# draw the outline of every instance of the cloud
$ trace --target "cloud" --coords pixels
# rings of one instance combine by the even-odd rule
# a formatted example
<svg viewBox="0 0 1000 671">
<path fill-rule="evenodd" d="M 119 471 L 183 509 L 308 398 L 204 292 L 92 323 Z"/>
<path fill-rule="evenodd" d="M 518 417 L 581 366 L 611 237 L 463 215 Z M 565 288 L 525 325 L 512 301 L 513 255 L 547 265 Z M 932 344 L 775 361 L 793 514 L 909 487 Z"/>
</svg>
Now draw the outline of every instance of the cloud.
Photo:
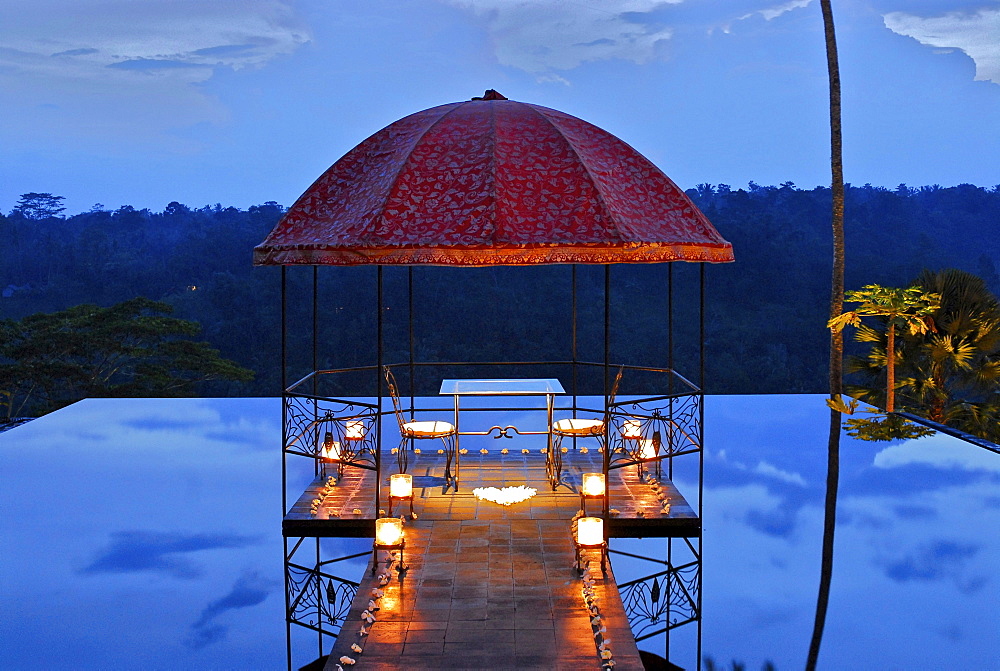
<svg viewBox="0 0 1000 671">
<path fill-rule="evenodd" d="M 890 469 L 914 465 L 928 465 L 940 470 L 953 469 L 971 472 L 989 472 L 1000 475 L 1000 461 L 994 453 L 974 445 L 943 434 L 935 435 L 890 446 L 878 451 L 873 460 L 873 465 L 878 469 Z"/>
<path fill-rule="evenodd" d="M 85 574 L 102 573 L 130 573 L 147 572 L 162 573 L 178 579 L 196 579 L 201 573 L 200 567 L 185 555 L 199 551 L 221 549 L 240 549 L 259 543 L 259 539 L 253 537 L 229 534 L 186 534 L 139 531 L 113 532 L 110 545 L 90 564 L 80 571 Z"/>
<path fill-rule="evenodd" d="M 789 0 L 788 2 L 762 9 L 757 11 L 765 20 L 769 21 L 785 13 L 795 9 L 807 7 L 813 0 Z"/>
<path fill-rule="evenodd" d="M 797 485 L 803 487 L 807 487 L 807 482 L 799 473 L 787 471 L 774 466 L 768 462 L 761 460 L 754 469 L 756 473 L 772 477 L 788 483 Z"/>
<path fill-rule="evenodd" d="M 192 626 L 192 633 L 186 642 L 189 647 L 199 649 L 225 639 L 229 628 L 214 621 L 228 611 L 255 606 L 263 602 L 278 585 L 277 581 L 264 578 L 254 572 L 240 577 L 233 586 L 229 593 L 207 605 L 196 622 Z"/>
<path fill-rule="evenodd" d="M 189 647 L 196 649 L 200 649 L 224 640 L 228 633 L 228 627 L 220 625 L 211 625 L 195 629 L 192 634 L 185 642 Z"/>
<path fill-rule="evenodd" d="M 885 563 L 884 569 L 886 576 L 897 582 L 920 581 L 933 581 L 954 575 L 958 569 L 979 551 L 979 546 L 961 544 L 949 541 L 936 541 L 904 556 L 899 559 Z M 979 586 L 981 581 L 977 579 L 969 583 Z"/>
<path fill-rule="evenodd" d="M 658 42 L 670 39 L 672 30 L 656 21 L 643 21 L 655 10 L 683 0 L 606 0 L 586 5 L 549 0 L 444 0 L 449 4 L 472 12 L 486 21 L 498 60 L 502 64 L 533 73 L 543 73 L 553 70 L 572 70 L 585 62 L 614 59 L 622 59 L 641 64 L 654 59 Z"/>
<path fill-rule="evenodd" d="M 104 140 L 120 138 L 125 145 L 137 139 L 167 140 L 180 150 L 191 150 L 186 142 L 164 136 L 167 131 L 203 123 L 221 124 L 229 118 L 226 109 L 200 86 L 221 69 L 260 68 L 311 40 L 310 30 L 295 13 L 289 0 L 247 0 L 237 3 L 204 2 L 200 0 L 38 0 L 6 14 L 0 33 L 0 88 L 11 103 L 6 112 L 5 129 L 14 138 L 30 133 L 43 137 L 78 136 Z M 56 105 L 57 112 L 41 116 L 36 113 L 46 105 Z"/>
<path fill-rule="evenodd" d="M 280 55 L 290 53 L 310 39 L 309 31 L 296 17 L 289 4 L 283 0 L 245 0 L 239 3 L 218 3 L 195 0 L 145 0 L 139 3 L 128 0 L 39 0 L 24 7 L 6 20 L 4 43 L 6 48 L 37 57 L 55 59 L 59 67 L 75 77 L 99 77 L 103 67 L 133 60 L 164 60 L 193 66 L 238 68 L 261 65 Z M 9 64 L 36 70 L 43 69 L 40 62 L 27 59 Z M 63 20 L 53 20 L 56 14 Z"/>
<path fill-rule="evenodd" d="M 895 33 L 915 39 L 922 44 L 935 47 L 960 49 L 975 62 L 976 69 L 975 80 L 1000 84 L 1000 8 L 984 8 L 973 12 L 950 12 L 938 17 L 926 18 L 903 12 L 894 12 L 883 15 L 884 26 Z"/>
<path fill-rule="evenodd" d="M 741 21 L 749 19 L 755 16 L 762 16 L 766 21 L 770 21 L 786 13 L 795 9 L 804 8 L 810 5 L 813 0 L 790 0 L 780 4 L 767 7 L 749 12 L 737 17 L 734 21 Z M 721 26 L 722 32 L 730 34 L 733 21 L 729 21 Z"/>
</svg>

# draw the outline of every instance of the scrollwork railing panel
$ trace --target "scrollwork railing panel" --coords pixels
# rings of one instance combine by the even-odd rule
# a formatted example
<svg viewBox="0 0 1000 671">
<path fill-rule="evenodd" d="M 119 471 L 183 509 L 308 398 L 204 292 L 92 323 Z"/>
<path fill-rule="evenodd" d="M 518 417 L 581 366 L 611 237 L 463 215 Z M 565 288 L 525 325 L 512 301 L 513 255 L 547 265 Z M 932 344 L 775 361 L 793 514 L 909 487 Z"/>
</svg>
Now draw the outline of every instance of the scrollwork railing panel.
<svg viewBox="0 0 1000 671">
<path fill-rule="evenodd" d="M 345 621 L 358 589 L 358 584 L 317 570 L 289 563 L 286 568 L 289 609 L 286 616 L 289 622 L 321 632 L 326 635 L 336 637 Z"/>
<path fill-rule="evenodd" d="M 701 396 L 697 394 L 680 395 L 623 401 L 612 405 L 609 444 L 609 465 L 613 469 L 658 459 L 668 458 L 700 449 L 701 445 Z"/>
<path fill-rule="evenodd" d="M 678 567 L 673 567 L 655 574 L 619 585 L 622 600 L 635 640 L 641 640 L 698 619 L 699 615 L 697 606 L 701 575 L 699 563 L 694 562 Z"/>
<path fill-rule="evenodd" d="M 341 463 L 374 468 L 379 415 L 376 406 L 345 400 L 288 394 L 284 399 L 285 426 L 284 449 L 289 452 L 319 459 L 325 456 L 323 450 L 325 443 L 335 443 L 337 456 Z"/>
</svg>

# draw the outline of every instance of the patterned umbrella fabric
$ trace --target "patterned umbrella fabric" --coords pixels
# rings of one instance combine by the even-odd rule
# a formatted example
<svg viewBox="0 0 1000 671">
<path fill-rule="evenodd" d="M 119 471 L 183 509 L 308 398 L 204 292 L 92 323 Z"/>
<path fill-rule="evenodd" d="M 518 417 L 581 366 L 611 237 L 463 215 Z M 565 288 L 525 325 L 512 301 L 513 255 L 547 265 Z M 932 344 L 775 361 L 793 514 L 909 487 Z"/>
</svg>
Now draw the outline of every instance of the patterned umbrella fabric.
<svg viewBox="0 0 1000 671">
<path fill-rule="evenodd" d="M 683 192 L 650 161 L 616 137 L 580 119 L 549 108 L 508 100 L 492 90 L 480 99 L 443 105 L 412 114 L 375 133 L 334 164 L 301 196 L 253 254 L 255 265 L 416 265 L 471 266 L 576 263 L 732 262 L 733 249 Z"/>
</svg>

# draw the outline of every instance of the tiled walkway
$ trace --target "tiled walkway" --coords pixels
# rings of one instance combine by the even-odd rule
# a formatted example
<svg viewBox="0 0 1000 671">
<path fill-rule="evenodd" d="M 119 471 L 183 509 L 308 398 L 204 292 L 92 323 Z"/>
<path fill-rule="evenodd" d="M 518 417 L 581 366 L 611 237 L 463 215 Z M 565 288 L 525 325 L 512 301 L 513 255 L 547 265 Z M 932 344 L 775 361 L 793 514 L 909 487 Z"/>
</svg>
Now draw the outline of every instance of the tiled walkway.
<svg viewBox="0 0 1000 671">
<path fill-rule="evenodd" d="M 563 483 L 553 492 L 545 479 L 545 457 L 536 451 L 526 455 L 513 451 L 505 456 L 495 450 L 486 455 L 471 453 L 462 457 L 460 492 L 443 492 L 443 458 L 435 454 L 416 455 L 407 471 L 412 474 L 415 495 L 414 509 L 421 520 L 442 520 L 557 519 L 568 520 L 580 508 L 579 485 L 582 473 L 601 471 L 601 455 L 594 449 L 585 454 L 570 452 L 564 457 Z M 323 494 L 321 479 L 306 490 L 285 517 L 284 526 L 287 536 L 372 535 L 374 517 L 374 472 L 355 468 L 345 468 L 344 475 L 333 489 Z M 700 523 L 696 513 L 668 479 L 660 478 L 659 487 L 672 503 L 670 513 L 663 513 L 656 489 L 638 477 L 635 466 L 612 471 L 608 481 L 612 507 L 619 511 L 608 519 L 611 536 L 695 536 Z M 537 495 L 528 501 L 506 508 L 476 499 L 471 492 L 476 487 L 500 487 L 524 485 L 537 489 Z M 314 516 L 310 511 L 310 501 L 321 497 L 322 505 Z M 589 512 L 598 512 L 600 503 L 588 503 Z M 387 473 L 395 472 L 392 460 L 387 466 Z M 383 497 L 389 494 L 385 475 Z M 400 511 L 398 502 L 392 514 L 399 516 Z M 388 501 L 383 499 L 382 509 L 388 511 Z"/>
<path fill-rule="evenodd" d="M 601 669 L 601 659 L 575 564 L 570 522 L 580 507 L 578 488 L 582 472 L 601 470 L 599 452 L 566 454 L 563 485 L 553 492 L 545 479 L 544 456 L 536 451 L 527 454 L 511 451 L 505 455 L 495 451 L 462 455 L 461 491 L 443 491 L 443 459 L 434 454 L 420 454 L 411 462 L 417 519 L 407 523 L 405 560 L 409 570 L 401 574 L 393 570 L 367 634 L 361 634 L 362 615 L 379 584 L 367 572 L 325 668 L 335 671 L 342 655 L 356 660 L 348 669 Z M 323 492 L 320 481 L 307 490 L 285 518 L 285 533 L 290 536 L 372 535 L 375 515 L 372 472 L 348 468 L 336 486 Z M 656 489 L 629 468 L 614 471 L 611 480 L 612 504 L 621 510 L 608 521 L 611 535 L 687 535 L 700 524 L 695 513 L 668 480 L 659 485 L 672 501 L 670 514 L 662 512 Z M 591 554 L 602 620 L 618 670 L 643 669 L 609 564 L 607 575 L 601 576 L 598 553 Z M 508 507 L 477 499 L 472 492 L 475 487 L 524 485 L 538 489 L 535 497 Z M 308 509 L 313 498 L 323 499 L 315 515 Z M 397 504 L 391 515 L 409 511 Z M 591 503 L 592 512 L 598 512 L 599 504 Z"/>
<path fill-rule="evenodd" d="M 582 582 L 573 567 L 574 555 L 567 520 L 517 520 L 484 521 L 418 521 L 407 526 L 406 572 L 398 574 L 394 569 L 367 635 L 360 635 L 361 617 L 376 586 L 368 573 L 325 668 L 334 671 L 342 655 L 356 660 L 355 669 L 601 669 L 601 663 L 590 618 L 581 593 Z M 601 579 L 597 554 L 592 555 L 602 620 L 617 669 L 643 669 L 611 572 Z M 362 648 L 362 654 L 351 650 L 352 644 Z M 385 571 L 384 561 L 377 570 Z"/>
</svg>

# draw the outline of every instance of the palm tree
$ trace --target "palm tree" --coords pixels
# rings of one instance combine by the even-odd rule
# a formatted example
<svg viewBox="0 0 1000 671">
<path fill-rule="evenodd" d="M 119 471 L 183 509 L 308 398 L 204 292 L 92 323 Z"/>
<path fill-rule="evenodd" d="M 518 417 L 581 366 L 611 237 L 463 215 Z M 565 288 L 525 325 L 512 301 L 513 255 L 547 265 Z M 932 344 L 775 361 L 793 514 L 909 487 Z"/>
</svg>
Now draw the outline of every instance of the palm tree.
<svg viewBox="0 0 1000 671">
<path fill-rule="evenodd" d="M 807 670 L 812 671 L 816 668 L 825 621 L 833 572 L 834 537 L 839 476 L 840 414 L 835 405 L 841 401 L 843 370 L 843 333 L 831 331 L 829 368 L 830 408 L 826 489 L 824 508 L 824 524 L 821 557 L 821 571 L 814 625 L 807 660 Z M 844 216 L 844 183 L 843 178 L 840 76 L 834 22 L 830 0 L 820 0 L 823 18 L 828 72 L 831 151 L 831 179 L 833 256 L 831 286 L 830 320 L 840 317 L 843 307 L 845 251 L 843 226 Z"/>
<path fill-rule="evenodd" d="M 1000 411 L 1000 302 L 990 292 L 981 278 L 960 270 L 943 270 L 938 272 L 924 271 L 914 284 L 926 292 L 940 295 L 940 307 L 930 315 L 937 329 L 933 332 L 912 334 L 904 332 L 896 342 L 895 360 L 900 373 L 897 385 L 901 407 L 939 423 L 948 424 L 994 441 L 1000 440 L 1000 423 L 996 420 Z M 864 326 L 857 331 L 856 340 L 872 343 L 872 349 L 866 357 L 852 357 L 848 363 L 848 371 L 860 373 L 867 383 L 848 389 L 851 395 L 874 404 L 881 404 L 884 396 L 877 382 L 887 364 L 886 352 L 889 333 Z"/>
<path fill-rule="evenodd" d="M 849 292 L 845 297 L 845 301 L 861 303 L 857 309 L 842 314 L 830 320 L 828 326 L 835 332 L 841 331 L 847 326 L 860 326 L 862 316 L 873 316 L 881 318 L 886 327 L 887 343 L 885 354 L 885 365 L 887 373 L 886 388 L 886 411 L 892 413 L 895 409 L 895 393 L 896 381 L 895 374 L 896 354 L 895 341 L 897 328 L 906 328 L 912 336 L 936 330 L 932 316 L 940 306 L 941 295 L 924 291 L 920 286 L 912 286 L 904 289 L 867 284 L 862 290 Z M 871 338 L 871 329 L 864 331 L 863 338 Z"/>
</svg>

